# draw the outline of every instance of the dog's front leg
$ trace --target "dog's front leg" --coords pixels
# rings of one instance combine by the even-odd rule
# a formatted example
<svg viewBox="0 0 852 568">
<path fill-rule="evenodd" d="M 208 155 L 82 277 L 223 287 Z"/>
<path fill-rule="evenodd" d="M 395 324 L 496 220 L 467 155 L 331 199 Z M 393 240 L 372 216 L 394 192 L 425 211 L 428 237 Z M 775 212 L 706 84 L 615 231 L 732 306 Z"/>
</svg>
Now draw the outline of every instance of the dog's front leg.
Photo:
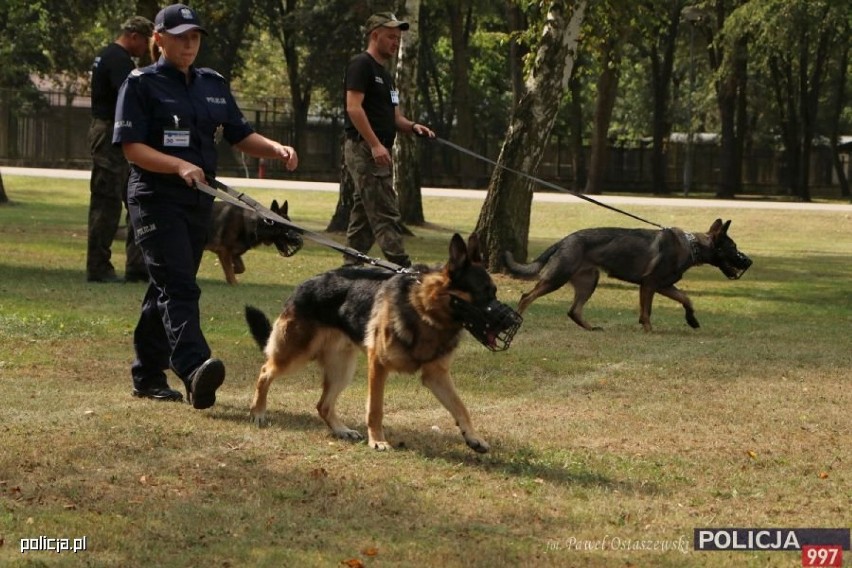
<svg viewBox="0 0 852 568">
<path fill-rule="evenodd" d="M 476 452 L 483 453 L 488 452 L 490 448 L 489 444 L 480 438 L 472 424 L 468 411 L 456 392 L 452 379 L 449 373 L 449 359 L 447 358 L 423 366 L 422 373 L 422 382 L 436 397 L 454 418 L 467 445 Z"/>
<path fill-rule="evenodd" d="M 675 286 L 670 287 L 665 289 L 659 290 L 659 293 L 680 303 L 683 307 L 685 311 L 685 318 L 689 326 L 695 329 L 700 328 L 700 324 L 694 314 L 694 309 L 692 303 L 687 294 Z"/>
<path fill-rule="evenodd" d="M 383 429 L 383 403 L 385 383 L 388 375 L 388 369 L 380 362 L 375 350 L 371 347 L 368 351 L 368 383 L 367 416 L 368 443 L 371 448 L 381 451 L 390 449 L 390 445 L 385 439 Z"/>
</svg>

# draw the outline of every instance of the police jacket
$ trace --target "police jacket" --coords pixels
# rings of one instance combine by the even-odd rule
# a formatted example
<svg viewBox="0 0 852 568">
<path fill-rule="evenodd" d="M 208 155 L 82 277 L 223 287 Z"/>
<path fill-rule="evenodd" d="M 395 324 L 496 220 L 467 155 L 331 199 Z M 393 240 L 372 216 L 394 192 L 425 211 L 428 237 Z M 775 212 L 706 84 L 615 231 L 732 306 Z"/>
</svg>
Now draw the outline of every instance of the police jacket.
<svg viewBox="0 0 852 568">
<path fill-rule="evenodd" d="M 216 132 L 221 127 L 223 136 L 232 146 L 254 132 L 239 109 L 226 81 L 219 73 L 207 68 L 190 67 L 188 77 L 162 57 L 157 63 L 131 72 L 120 89 L 116 108 L 113 143 L 143 143 L 163 153 L 177 157 L 198 166 L 210 177 L 214 177 L 217 169 Z M 212 197 L 187 187 L 185 181 L 177 175 L 153 173 L 131 163 L 131 172 L 128 187 L 128 198 L 143 198 L 156 196 L 158 200 L 189 204 L 212 201 Z"/>
</svg>

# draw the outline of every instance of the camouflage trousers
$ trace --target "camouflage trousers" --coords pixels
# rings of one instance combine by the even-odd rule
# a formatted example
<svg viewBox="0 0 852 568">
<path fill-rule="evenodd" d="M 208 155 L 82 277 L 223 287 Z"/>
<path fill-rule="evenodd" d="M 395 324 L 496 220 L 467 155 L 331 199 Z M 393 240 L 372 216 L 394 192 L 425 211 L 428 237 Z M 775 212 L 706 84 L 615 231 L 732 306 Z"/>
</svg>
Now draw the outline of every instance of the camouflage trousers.
<svg viewBox="0 0 852 568">
<path fill-rule="evenodd" d="M 111 247 L 117 233 L 121 217 L 122 207 L 126 201 L 127 183 L 129 172 L 129 167 L 121 149 L 112 144 L 113 122 L 108 120 L 92 119 L 88 135 L 93 163 L 90 185 L 90 201 L 88 219 L 88 240 L 86 266 L 87 278 L 92 279 L 110 278 L 116 274 L 111 259 Z M 128 221 L 127 229 L 125 269 L 127 273 L 138 275 L 146 275 L 147 271 L 141 251 L 136 245 L 131 226 Z"/>
<path fill-rule="evenodd" d="M 410 266 L 410 260 L 404 249 L 397 194 L 393 186 L 392 167 L 379 167 L 375 164 L 369 147 L 364 141 L 346 139 L 344 149 L 345 164 L 354 182 L 353 202 L 347 232 L 347 245 L 363 253 L 367 254 L 374 243 L 378 243 L 386 259 L 404 266 Z"/>
</svg>

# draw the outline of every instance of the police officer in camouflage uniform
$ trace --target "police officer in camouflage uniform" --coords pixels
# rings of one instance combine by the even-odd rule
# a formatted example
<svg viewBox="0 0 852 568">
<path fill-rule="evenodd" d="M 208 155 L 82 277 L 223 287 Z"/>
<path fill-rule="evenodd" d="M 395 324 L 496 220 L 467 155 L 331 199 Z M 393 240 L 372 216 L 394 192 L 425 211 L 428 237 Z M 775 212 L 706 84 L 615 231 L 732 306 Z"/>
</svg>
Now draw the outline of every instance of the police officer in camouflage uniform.
<svg viewBox="0 0 852 568">
<path fill-rule="evenodd" d="M 195 188 L 195 184 L 217 175 L 216 132 L 221 129 L 222 137 L 243 152 L 255 157 L 282 159 L 289 171 L 297 168 L 298 160 L 294 149 L 255 133 L 240 111 L 225 79 L 212 69 L 194 67 L 205 31 L 195 11 L 183 4 L 173 4 L 160 11 L 155 19 L 154 38 L 162 53 L 156 64 L 133 71 L 120 89 L 116 112 L 113 142 L 120 145 L 132 165 L 128 186 L 128 207 L 139 246 L 143 251 L 150 279 L 134 334 L 135 359 L 131 366 L 132 396 L 161 401 L 181 401 L 181 393 L 169 387 L 165 371 L 170 369 L 183 381 L 189 401 L 198 410 L 214 405 L 216 392 L 226 378 L 224 362 L 214 357 L 201 330 L 200 301 L 201 291 L 196 280 L 209 230 L 213 198 Z"/>
<path fill-rule="evenodd" d="M 366 254 L 377 240 L 386 259 L 406 267 L 412 264 L 405 250 L 400 227 L 400 217 L 396 192 L 393 186 L 391 152 L 397 131 L 432 137 L 436 134 L 426 126 L 413 122 L 401 114 L 399 108 L 399 93 L 394 88 L 391 77 L 384 65 L 398 53 L 402 31 L 409 29 L 409 23 L 398 20 L 390 11 L 372 15 L 367 21 L 364 31 L 368 38 L 367 50 L 350 59 L 345 76 L 345 134 L 344 159 L 354 183 L 353 203 L 347 231 L 347 245 Z"/>
<path fill-rule="evenodd" d="M 99 52 L 93 64 L 91 81 L 92 119 L 88 135 L 93 163 L 90 185 L 90 202 L 88 222 L 88 241 L 86 266 L 87 280 L 91 282 L 120 282 L 111 260 L 111 247 L 119 226 L 123 204 L 126 200 L 128 165 L 121 149 L 112 144 L 113 124 L 118 91 L 127 76 L 136 66 L 132 57 L 140 57 L 147 52 L 154 25 L 150 20 L 140 16 L 134 16 L 123 23 L 121 35 L 113 42 Z M 147 280 L 147 272 L 141 252 L 135 244 L 129 222 L 126 249 L 125 276 L 126 281 Z"/>
</svg>

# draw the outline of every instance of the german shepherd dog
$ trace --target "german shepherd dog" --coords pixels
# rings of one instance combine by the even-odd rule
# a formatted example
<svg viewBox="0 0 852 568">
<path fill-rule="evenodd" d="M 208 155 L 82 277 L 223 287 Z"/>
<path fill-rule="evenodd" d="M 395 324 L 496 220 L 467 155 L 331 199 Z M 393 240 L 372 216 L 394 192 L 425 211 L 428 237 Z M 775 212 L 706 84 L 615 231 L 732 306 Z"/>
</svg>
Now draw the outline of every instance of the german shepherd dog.
<svg viewBox="0 0 852 568">
<path fill-rule="evenodd" d="M 580 230 L 569 235 L 551 246 L 529 265 L 515 262 L 510 252 L 506 251 L 504 255 L 510 274 L 523 277 L 540 277 L 532 291 L 522 294 L 517 311 L 523 313 L 535 299 L 559 289 L 570 281 L 576 294 L 567 315 L 576 323 L 587 330 L 599 330 L 583 319 L 583 307 L 596 289 L 601 269 L 610 276 L 640 286 L 640 322 L 646 332 L 651 330 L 651 306 L 656 292 L 683 304 L 686 322 L 693 328 L 699 327 L 691 301 L 687 295 L 675 286 L 689 268 L 703 264 L 715 265 L 728 279 L 738 279 L 752 265 L 752 260 L 738 250 L 736 243 L 727 235 L 731 222 L 717 219 L 707 233 L 690 233 L 677 228 L 667 228 L 659 231 L 642 229 L 598 228 Z"/>
<path fill-rule="evenodd" d="M 260 245 L 275 245 L 280 254 L 290 257 L 302 247 L 302 238 L 298 233 L 279 224 L 265 222 L 256 213 L 235 205 L 217 200 L 213 204 L 208 240 L 205 248 L 217 254 L 228 284 L 237 285 L 236 274 L 244 274 L 245 268 L 242 256 L 247 251 Z M 280 208 L 276 199 L 271 206 L 272 211 L 289 220 L 288 211 L 288 202 L 284 201 Z"/>
<path fill-rule="evenodd" d="M 250 414 L 255 423 L 262 426 L 266 421 L 267 392 L 275 378 L 295 371 L 310 361 L 316 361 L 323 370 L 323 390 L 316 408 L 335 436 L 342 439 L 361 440 L 361 434 L 345 425 L 337 415 L 335 407 L 339 395 L 349 384 L 354 374 L 359 350 L 366 350 L 368 370 L 367 429 L 369 447 L 384 451 L 390 447 L 383 430 L 383 392 L 389 372 L 421 373 L 422 382 L 453 416 L 467 445 L 478 453 L 488 452 L 490 446 L 475 430 L 467 410 L 456 391 L 450 373 L 452 357 L 467 323 L 460 321 L 454 305 L 460 302 L 474 309 L 500 305 L 517 317 L 515 311 L 496 301 L 496 286 L 483 266 L 478 238 L 472 234 L 467 244 L 455 233 L 449 247 L 449 259 L 443 267 L 414 266 L 416 273 L 401 274 L 366 266 L 344 266 L 316 276 L 297 287 L 273 326 L 262 312 L 247 305 L 246 317 L 251 333 L 266 355 L 266 361 L 260 370 Z M 490 335 L 483 342 L 494 340 Z"/>
</svg>

